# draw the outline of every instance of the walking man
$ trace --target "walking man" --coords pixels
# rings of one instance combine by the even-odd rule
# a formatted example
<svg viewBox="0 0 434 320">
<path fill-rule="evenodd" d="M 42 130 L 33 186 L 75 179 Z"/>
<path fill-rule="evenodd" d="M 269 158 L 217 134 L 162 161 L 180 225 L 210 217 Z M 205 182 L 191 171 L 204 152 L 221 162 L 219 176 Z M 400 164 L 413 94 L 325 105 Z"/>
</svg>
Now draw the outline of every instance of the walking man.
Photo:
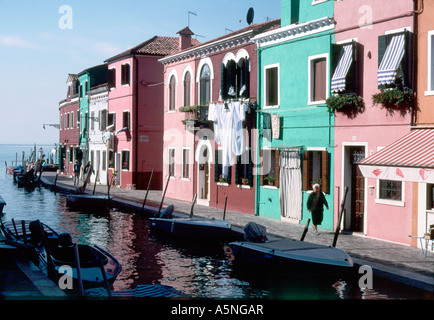
<svg viewBox="0 0 434 320">
<path fill-rule="evenodd" d="M 78 160 L 76 160 L 74 166 L 74 178 L 73 183 L 74 185 L 79 184 L 79 177 L 81 165 L 79 164 Z"/>
</svg>

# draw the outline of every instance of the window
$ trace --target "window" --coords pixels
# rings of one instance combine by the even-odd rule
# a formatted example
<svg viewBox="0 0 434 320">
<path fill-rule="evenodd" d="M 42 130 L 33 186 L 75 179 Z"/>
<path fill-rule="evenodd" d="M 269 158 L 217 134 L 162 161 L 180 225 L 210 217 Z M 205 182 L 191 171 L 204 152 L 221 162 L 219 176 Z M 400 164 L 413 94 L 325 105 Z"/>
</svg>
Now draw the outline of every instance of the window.
<svg viewBox="0 0 434 320">
<path fill-rule="evenodd" d="M 303 190 L 308 191 L 312 190 L 312 185 L 318 182 L 321 186 L 321 191 L 325 193 L 330 193 L 329 188 L 329 180 L 330 176 L 329 165 L 329 153 L 325 150 L 305 150 L 303 153 Z"/>
<path fill-rule="evenodd" d="M 264 107 L 279 107 L 279 65 L 265 66 L 264 78 L 265 76 L 264 82 L 265 100 Z"/>
<path fill-rule="evenodd" d="M 114 68 L 112 68 L 108 70 L 108 85 L 110 89 L 116 87 L 116 69 Z"/>
<path fill-rule="evenodd" d="M 123 64 L 121 67 L 121 84 L 124 85 L 129 85 L 130 83 L 130 65 L 128 64 Z"/>
<path fill-rule="evenodd" d="M 235 169 L 235 180 L 237 184 L 253 186 L 253 164 L 250 158 L 250 149 L 245 151 L 242 155 L 237 157 L 237 161 Z"/>
<path fill-rule="evenodd" d="M 189 157 L 190 150 L 187 148 L 183 148 L 182 151 L 183 152 L 182 157 L 183 164 L 182 171 L 182 178 L 187 179 L 189 178 Z"/>
<path fill-rule="evenodd" d="M 428 76 L 427 83 L 427 92 L 425 92 L 425 94 L 430 95 L 434 95 L 434 30 L 432 30 L 428 32 L 427 59 L 427 72 Z"/>
<path fill-rule="evenodd" d="M 318 56 L 309 57 L 308 62 L 308 76 L 309 80 L 308 93 L 308 104 L 313 104 L 324 103 L 327 98 L 328 67 L 327 66 L 327 55 L 320 55 Z"/>
<path fill-rule="evenodd" d="M 249 63 L 249 59 L 245 58 L 241 58 L 237 63 L 233 60 L 229 60 L 225 63 L 221 63 L 221 95 L 223 100 L 230 98 L 240 98 L 238 97 L 249 98 L 249 82 L 250 78 Z"/>
<path fill-rule="evenodd" d="M 231 184 L 232 167 L 228 167 L 226 172 L 228 173 L 224 174 L 223 166 L 220 160 L 218 159 L 222 159 L 222 154 L 223 150 L 221 149 L 217 149 L 219 150 L 215 150 L 215 161 L 214 166 L 215 182 L 221 182 Z"/>
<path fill-rule="evenodd" d="M 188 72 L 185 74 L 184 81 L 184 98 L 183 105 L 186 106 L 190 106 L 191 104 L 190 94 L 191 90 L 191 76 L 190 72 Z"/>
<path fill-rule="evenodd" d="M 103 150 L 102 153 L 102 170 L 105 171 L 106 169 L 107 152 L 108 151 Z"/>
<path fill-rule="evenodd" d="M 357 42 L 355 41 L 345 43 L 341 44 L 332 44 L 332 51 L 331 62 L 333 74 L 331 81 L 331 91 L 336 93 L 341 92 L 350 92 L 357 93 L 357 68 L 356 64 L 357 46 Z"/>
<path fill-rule="evenodd" d="M 115 122 L 116 114 L 114 113 L 109 113 L 107 119 L 107 126 L 111 126 L 111 125 L 115 126 L 116 120 Z"/>
<path fill-rule="evenodd" d="M 71 112 L 71 116 L 70 114 L 71 120 L 70 118 L 71 123 L 70 121 L 71 125 L 70 123 L 71 128 L 74 128 L 74 112 Z"/>
<path fill-rule="evenodd" d="M 409 43 L 410 31 L 402 31 L 404 32 L 393 33 L 389 33 L 378 37 L 378 88 L 409 87 L 411 86 L 411 74 L 410 69 L 411 65 L 410 60 Z"/>
<path fill-rule="evenodd" d="M 427 210 L 434 210 L 434 184 L 427 184 Z"/>
<path fill-rule="evenodd" d="M 70 124 L 70 115 L 68 112 L 66 115 L 66 128 L 68 128 L 69 130 Z"/>
<path fill-rule="evenodd" d="M 125 170 L 129 170 L 130 153 L 130 151 L 129 150 L 126 150 L 122 151 L 122 169 Z"/>
<path fill-rule="evenodd" d="M 175 110 L 176 96 L 175 97 L 176 93 L 175 89 L 176 87 L 176 80 L 175 76 L 172 75 L 169 82 L 169 111 L 173 111 Z"/>
<path fill-rule="evenodd" d="M 209 104 L 210 100 L 210 70 L 209 66 L 206 64 L 202 67 L 200 75 L 200 94 L 199 98 L 200 102 L 201 105 L 205 105 Z"/>
<path fill-rule="evenodd" d="M 114 168 L 114 152 L 113 150 L 109 150 L 108 157 L 108 167 L 110 168 Z"/>
<path fill-rule="evenodd" d="M 107 110 L 105 109 L 100 111 L 99 112 L 99 130 L 102 131 L 106 129 L 107 125 Z"/>
<path fill-rule="evenodd" d="M 168 173 L 169 177 L 175 177 L 175 148 L 168 148 Z"/>
<path fill-rule="evenodd" d="M 124 111 L 123 114 L 123 128 L 127 128 L 130 129 L 130 112 L 128 111 Z"/>
<path fill-rule="evenodd" d="M 400 181 L 386 180 L 380 180 L 379 183 L 379 191 L 378 198 L 384 200 L 389 200 L 402 201 L 402 182 Z"/>
<path fill-rule="evenodd" d="M 260 179 L 260 184 L 266 186 L 266 185 L 270 186 L 279 187 L 279 175 L 280 177 L 279 159 L 280 151 L 276 149 L 265 149 L 260 151 L 260 156 L 262 160 L 262 163 Z"/>
</svg>

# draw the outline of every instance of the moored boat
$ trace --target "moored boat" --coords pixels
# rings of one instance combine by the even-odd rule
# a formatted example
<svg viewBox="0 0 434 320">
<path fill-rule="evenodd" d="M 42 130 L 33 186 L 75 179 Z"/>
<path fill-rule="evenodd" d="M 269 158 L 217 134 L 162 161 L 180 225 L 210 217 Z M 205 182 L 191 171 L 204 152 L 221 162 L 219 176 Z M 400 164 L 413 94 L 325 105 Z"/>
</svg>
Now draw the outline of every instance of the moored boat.
<svg viewBox="0 0 434 320">
<path fill-rule="evenodd" d="M 66 203 L 68 207 L 76 209 L 81 209 L 85 210 L 87 209 L 104 211 L 109 209 L 109 205 L 111 200 L 112 200 L 112 196 L 103 195 L 85 194 L 67 194 L 66 197 Z"/>
<path fill-rule="evenodd" d="M 3 233 L 9 245 L 13 245 L 22 249 L 27 249 L 25 252 L 32 258 L 39 268 L 43 271 L 54 281 L 58 281 L 60 277 L 64 275 L 62 269 L 69 268 L 73 281 L 73 290 L 78 289 L 79 273 L 84 288 L 98 287 L 112 285 L 121 270 L 121 264 L 110 253 L 96 246 L 72 243 L 70 235 L 66 233 L 59 234 L 46 224 L 42 223 L 38 220 L 34 221 L 25 220 L 17 221 L 12 220 L 7 222 L 2 222 L 1 227 Z M 76 254 L 75 246 L 77 247 L 78 255 L 78 260 Z M 77 260 L 81 268 L 78 268 Z"/>
</svg>

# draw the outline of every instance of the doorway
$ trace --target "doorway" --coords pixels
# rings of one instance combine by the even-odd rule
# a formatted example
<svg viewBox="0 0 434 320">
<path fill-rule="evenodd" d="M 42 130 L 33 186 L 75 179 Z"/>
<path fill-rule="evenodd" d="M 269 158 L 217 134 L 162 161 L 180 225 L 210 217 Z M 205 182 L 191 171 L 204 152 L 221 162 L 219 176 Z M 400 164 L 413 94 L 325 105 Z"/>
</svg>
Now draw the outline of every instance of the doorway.
<svg viewBox="0 0 434 320">
<path fill-rule="evenodd" d="M 198 153 L 199 157 L 197 158 L 198 162 L 198 182 L 197 184 L 198 188 L 197 192 L 198 196 L 197 200 L 198 204 L 205 205 L 209 205 L 209 181 L 210 183 L 209 176 L 210 171 L 209 168 L 209 160 L 210 150 L 206 144 L 200 144 L 198 149 Z"/>
<path fill-rule="evenodd" d="M 364 233 L 365 215 L 365 180 L 357 164 L 365 158 L 365 146 L 357 145 L 352 145 L 350 146 L 344 146 L 344 155 L 343 159 L 344 163 L 343 168 L 343 184 L 342 189 L 344 190 L 345 186 L 349 186 L 349 189 L 346 200 L 345 207 L 346 213 L 344 219 L 344 230 L 360 233 Z"/>
</svg>

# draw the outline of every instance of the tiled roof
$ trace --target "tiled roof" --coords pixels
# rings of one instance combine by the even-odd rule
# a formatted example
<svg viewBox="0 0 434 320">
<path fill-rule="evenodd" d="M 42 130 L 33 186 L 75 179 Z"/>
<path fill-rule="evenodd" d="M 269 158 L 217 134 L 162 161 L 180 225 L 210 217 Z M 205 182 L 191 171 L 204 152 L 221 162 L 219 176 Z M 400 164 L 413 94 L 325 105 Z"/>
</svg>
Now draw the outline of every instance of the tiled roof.
<svg viewBox="0 0 434 320">
<path fill-rule="evenodd" d="M 154 36 L 150 39 L 130 49 L 108 59 L 105 61 L 112 61 L 125 56 L 133 54 L 148 55 L 165 56 L 169 55 L 174 54 L 179 51 L 179 37 Z M 200 42 L 192 38 L 192 46 L 199 44 Z"/>
</svg>

